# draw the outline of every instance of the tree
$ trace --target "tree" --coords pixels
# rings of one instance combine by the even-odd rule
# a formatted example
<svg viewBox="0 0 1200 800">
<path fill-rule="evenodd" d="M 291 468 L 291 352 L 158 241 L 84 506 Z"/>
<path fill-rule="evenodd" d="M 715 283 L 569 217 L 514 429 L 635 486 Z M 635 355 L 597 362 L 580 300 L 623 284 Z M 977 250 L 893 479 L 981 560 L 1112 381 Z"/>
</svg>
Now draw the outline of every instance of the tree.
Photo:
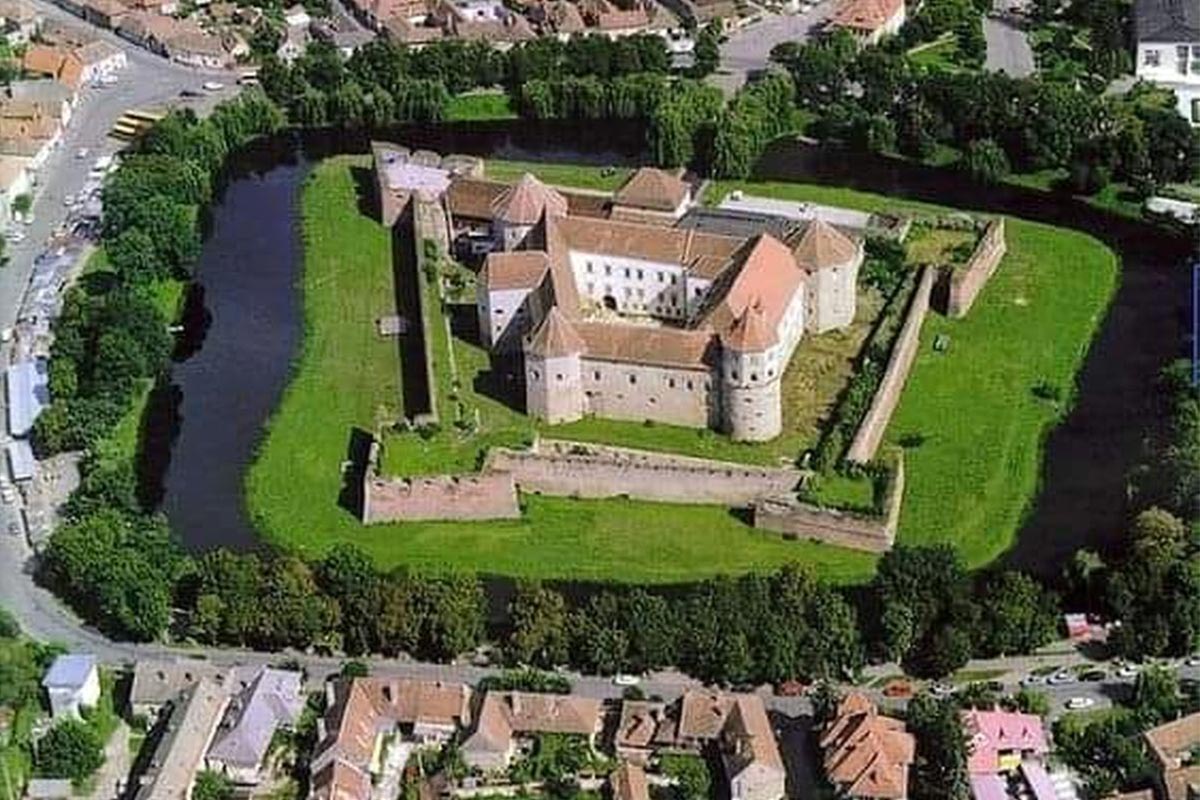
<svg viewBox="0 0 1200 800">
<path fill-rule="evenodd" d="M 1158 665 L 1151 665 L 1138 674 L 1134 686 L 1132 706 L 1141 726 L 1148 728 L 1177 717 L 1181 709 L 1181 699 L 1178 677 L 1174 671 Z"/>
<path fill-rule="evenodd" d="M 908 708 L 908 729 L 915 737 L 917 745 L 911 776 L 911 788 L 913 800 L 965 800 L 971 795 L 967 769 L 968 742 L 962 726 L 958 705 L 952 699 L 938 700 L 922 693 L 910 701 Z"/>
<path fill-rule="evenodd" d="M 700 29 L 695 39 L 695 46 L 693 52 L 693 64 L 690 71 L 693 78 L 702 79 L 713 73 L 716 69 L 720 59 L 719 46 L 722 32 L 719 18 Z"/>
<path fill-rule="evenodd" d="M 1166 510 L 1156 507 L 1152 507 L 1137 514 L 1130 531 L 1130 547 L 1133 558 L 1148 559 L 1159 562 L 1167 562 L 1181 557 L 1186 543 L 1186 533 L 1183 522 Z"/>
<path fill-rule="evenodd" d="M 991 138 L 970 141 L 964 151 L 961 163 L 962 170 L 975 182 L 986 185 L 999 184 L 1010 172 L 1009 161 L 1003 149 Z"/>
<path fill-rule="evenodd" d="M 1002 701 L 1002 705 L 1010 710 L 1042 717 L 1046 717 L 1051 713 L 1049 696 L 1042 692 L 1023 687 L 1012 696 Z"/>
<path fill-rule="evenodd" d="M 484 633 L 485 599 L 482 587 L 475 575 L 463 573 L 454 574 L 425 580 L 421 588 L 421 602 L 424 608 L 423 620 L 422 647 L 426 653 L 438 659 L 448 660 L 477 647 Z"/>
<path fill-rule="evenodd" d="M 224 775 L 213 770 L 205 769 L 197 773 L 195 779 L 192 790 L 192 800 L 231 800 L 234 793 L 234 787 L 232 781 Z"/>
<path fill-rule="evenodd" d="M 565 601 L 562 595 L 536 581 L 519 581 L 509 608 L 512 627 L 506 650 L 509 660 L 514 663 L 549 668 L 565 662 L 568 652 L 568 615 Z"/>
<path fill-rule="evenodd" d="M 711 793 L 711 776 L 705 760 L 695 755 L 681 754 L 668 754 L 660 757 L 659 763 L 662 773 L 674 781 L 671 790 L 672 800 L 708 800 Z"/>
<path fill-rule="evenodd" d="M 382 644 L 378 635 L 381 607 L 380 581 L 370 557 L 354 544 L 338 544 L 328 552 L 318 567 L 316 576 L 321 589 L 338 603 L 341 615 L 343 644 L 348 654 L 358 655 L 382 649 Z"/>
<path fill-rule="evenodd" d="M 56 723 L 36 745 L 36 772 L 42 777 L 70 779 L 74 783 L 79 784 L 98 769 L 104 763 L 103 744 L 94 728 L 81 720 L 68 718 Z"/>
<path fill-rule="evenodd" d="M 984 581 L 980 596 L 981 623 L 977 634 L 978 652 L 987 657 L 1031 652 L 1053 640 L 1057 631 L 1059 611 L 1057 597 L 1024 573 L 1005 571 Z"/>
</svg>

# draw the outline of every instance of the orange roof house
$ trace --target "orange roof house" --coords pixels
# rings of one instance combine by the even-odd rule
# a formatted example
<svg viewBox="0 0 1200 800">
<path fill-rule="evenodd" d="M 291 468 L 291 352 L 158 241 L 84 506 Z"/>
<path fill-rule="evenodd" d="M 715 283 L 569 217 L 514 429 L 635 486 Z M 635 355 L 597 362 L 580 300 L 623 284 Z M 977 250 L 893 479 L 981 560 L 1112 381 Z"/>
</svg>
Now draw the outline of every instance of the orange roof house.
<svg viewBox="0 0 1200 800">
<path fill-rule="evenodd" d="M 862 694 L 855 692 L 846 696 L 838 707 L 835 717 L 825 728 L 820 740 L 826 777 L 848 798 L 867 798 L 873 800 L 903 800 L 907 797 L 908 771 L 915 754 L 915 738 L 907 732 L 903 721 L 879 714 L 875 705 Z"/>
<path fill-rule="evenodd" d="M 52 78 L 73 90 L 78 90 L 82 79 L 83 65 L 75 54 L 71 51 L 44 44 L 31 44 L 26 50 L 21 67 L 28 73 Z"/>
<path fill-rule="evenodd" d="M 904 0 L 842 0 L 841 4 L 835 12 L 830 22 L 831 26 L 847 30 L 864 44 L 875 44 L 884 36 L 896 33 L 905 21 L 905 7 Z"/>
</svg>

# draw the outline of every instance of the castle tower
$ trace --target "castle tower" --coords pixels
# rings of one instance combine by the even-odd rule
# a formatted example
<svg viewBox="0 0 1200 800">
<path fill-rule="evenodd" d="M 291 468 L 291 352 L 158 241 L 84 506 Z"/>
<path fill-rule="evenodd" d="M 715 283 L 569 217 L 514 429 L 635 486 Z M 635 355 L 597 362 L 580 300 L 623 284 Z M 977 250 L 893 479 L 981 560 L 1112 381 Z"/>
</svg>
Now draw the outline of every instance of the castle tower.
<svg viewBox="0 0 1200 800">
<path fill-rule="evenodd" d="M 808 274 L 807 290 L 808 296 L 807 322 L 809 330 L 818 333 L 849 326 L 853 321 L 856 310 L 856 289 L 858 272 L 864 258 L 863 244 L 854 241 L 831 225 L 821 220 L 815 220 L 809 224 L 793 250 L 797 264 Z"/>
<path fill-rule="evenodd" d="M 529 415 L 553 424 L 575 421 L 583 417 L 584 401 L 580 358 L 586 348 L 584 341 L 557 307 L 552 307 L 525 347 L 526 411 Z"/>
<path fill-rule="evenodd" d="M 776 332 L 770 329 L 759 304 L 755 302 L 748 306 L 722 337 L 721 374 L 723 421 L 726 431 L 737 441 L 767 441 L 779 435 L 782 429 L 782 419 L 778 339 Z"/>
<path fill-rule="evenodd" d="M 568 208 L 567 200 L 557 191 L 548 187 L 532 175 L 526 172 L 518 182 L 505 189 L 493 202 L 491 206 L 493 221 L 493 236 L 499 248 L 506 251 L 516 249 L 544 215 L 566 216 Z"/>
</svg>

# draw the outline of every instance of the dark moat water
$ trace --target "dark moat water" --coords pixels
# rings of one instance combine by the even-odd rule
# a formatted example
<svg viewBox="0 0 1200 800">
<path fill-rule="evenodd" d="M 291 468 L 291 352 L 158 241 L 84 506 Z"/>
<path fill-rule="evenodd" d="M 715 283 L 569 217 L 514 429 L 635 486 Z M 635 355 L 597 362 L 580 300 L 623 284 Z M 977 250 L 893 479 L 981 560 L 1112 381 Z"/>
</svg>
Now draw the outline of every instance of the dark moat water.
<svg viewBox="0 0 1200 800">
<path fill-rule="evenodd" d="M 243 500 L 243 479 L 271 413 L 286 386 L 303 331 L 299 277 L 301 250 L 297 210 L 301 185 L 312 163 L 334 153 L 367 152 L 365 136 L 324 133 L 276 140 L 250 148 L 231 162 L 224 191 L 212 210 L 189 309 L 187 331 L 169 384 L 158 388 L 142 472 L 150 496 L 159 498 L 173 528 L 192 552 L 221 547 L 252 549 L 260 544 Z M 1103 548 L 1119 531 L 1126 514 L 1125 477 L 1140 455 L 1142 437 L 1152 421 L 1153 381 L 1162 365 L 1183 353 L 1188 304 L 1187 242 L 1142 223 L 1119 219 L 1067 198 L 1013 188 L 980 189 L 951 172 L 782 142 L 762 159 L 758 178 L 823 183 L 981 211 L 1006 214 L 1088 231 L 1119 251 L 1124 261 L 1121 284 L 1079 376 L 1078 401 L 1063 424 L 1048 435 L 1041 489 L 1006 563 L 1044 573 L 1055 573 L 1065 557 L 1082 545 Z M 523 122 L 382 131 L 377 137 L 435 150 L 514 159 L 606 164 L 636 163 L 642 155 L 642 133 L 634 126 L 537 125 Z"/>
</svg>

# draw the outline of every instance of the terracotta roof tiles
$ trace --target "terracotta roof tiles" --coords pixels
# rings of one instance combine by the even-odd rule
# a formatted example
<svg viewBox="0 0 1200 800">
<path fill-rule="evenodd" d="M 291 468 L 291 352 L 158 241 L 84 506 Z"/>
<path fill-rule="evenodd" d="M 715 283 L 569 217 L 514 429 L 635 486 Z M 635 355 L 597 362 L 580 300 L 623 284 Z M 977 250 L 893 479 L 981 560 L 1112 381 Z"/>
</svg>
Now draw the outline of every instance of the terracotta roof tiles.
<svg viewBox="0 0 1200 800">
<path fill-rule="evenodd" d="M 614 201 L 618 204 L 667 212 L 674 211 L 689 196 L 690 186 L 676 175 L 661 169 L 650 167 L 644 167 L 637 170 L 614 195 Z"/>
</svg>

